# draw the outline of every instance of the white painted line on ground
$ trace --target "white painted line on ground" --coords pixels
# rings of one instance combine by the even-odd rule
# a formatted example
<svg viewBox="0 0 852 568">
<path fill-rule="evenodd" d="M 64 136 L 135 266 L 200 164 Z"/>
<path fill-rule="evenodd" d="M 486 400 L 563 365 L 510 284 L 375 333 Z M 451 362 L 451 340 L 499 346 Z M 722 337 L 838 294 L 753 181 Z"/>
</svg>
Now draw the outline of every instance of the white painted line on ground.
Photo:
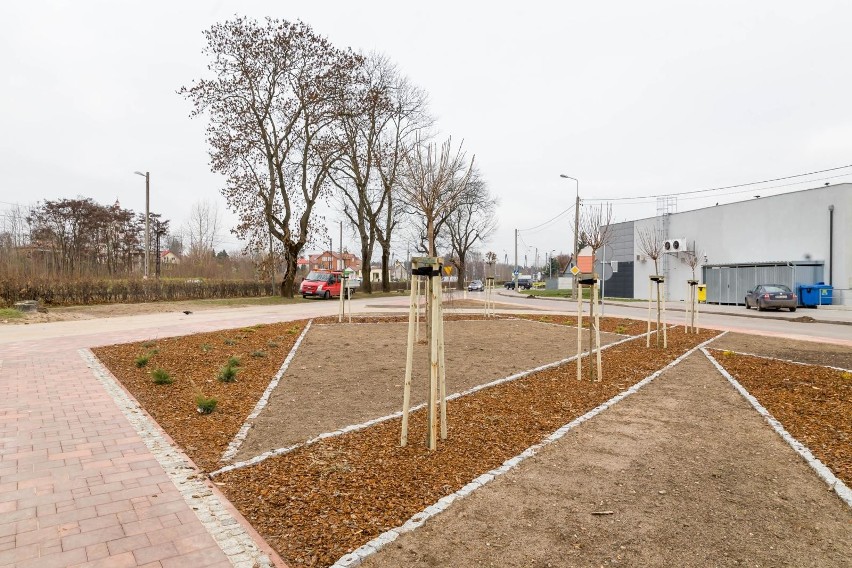
<svg viewBox="0 0 852 568">
<path fill-rule="evenodd" d="M 819 367 L 826 368 L 843 372 L 852 372 L 850 369 L 828 365 L 805 363 L 803 362 L 757 354 L 730 350 L 718 347 L 714 347 L 713 349 L 729 352 L 734 354 L 754 357 L 799 365 Z"/>
<path fill-rule="evenodd" d="M 236 454 L 249 433 L 252 423 L 266 406 L 272 393 L 277 386 L 295 356 L 297 351 L 312 325 L 313 319 L 308 322 L 279 369 L 250 414 L 247 418 L 234 438 L 230 443 L 220 459 L 223 462 L 231 461 Z"/>
<path fill-rule="evenodd" d="M 100 362 L 89 349 L 79 349 L 79 354 L 108 393 L 162 467 L 189 507 L 194 510 L 200 521 L 231 562 L 235 568 L 273 567 L 272 561 L 257 545 L 238 521 L 228 511 L 218 498 L 205 483 L 189 460 L 162 435 L 158 426 L 142 410 L 141 406 L 122 389 L 117 380 Z"/>
<path fill-rule="evenodd" d="M 790 434 L 776 418 L 751 394 L 711 355 L 707 349 L 702 348 L 702 352 L 716 368 L 733 386 L 757 411 L 784 440 L 791 446 L 794 451 L 800 455 L 817 474 L 846 504 L 852 507 L 852 490 L 833 474 L 830 469 L 811 453 L 809 449 Z"/>
<path fill-rule="evenodd" d="M 367 558 L 404 533 L 412 531 L 421 526 L 427 520 L 448 508 L 455 500 L 465 497 L 474 491 L 482 487 L 497 477 L 515 468 L 524 460 L 535 455 L 546 446 L 560 439 L 577 426 L 589 420 L 628 396 L 636 392 L 666 371 L 675 366 L 695 352 L 727 332 L 723 332 L 719 336 L 715 336 L 689 350 L 662 368 L 592 410 L 561 427 L 539 443 L 529 447 L 522 453 L 505 461 L 501 466 L 481 475 L 454 493 L 443 497 L 433 504 L 413 516 L 401 526 L 389 530 L 350 553 L 343 556 L 334 563 L 330 568 L 352 568 L 359 565 Z"/>
<path fill-rule="evenodd" d="M 358 424 L 347 426 L 338 430 L 320 434 L 304 442 L 285 447 L 274 449 L 244 461 L 231 464 L 209 473 L 210 479 L 223 473 L 250 466 L 255 465 L 272 457 L 283 455 L 293 451 L 301 447 L 311 445 L 321 440 L 342 435 L 349 432 L 361 430 L 386 421 L 401 417 L 403 411 L 399 411 Z M 576 360 L 577 355 L 547 364 L 486 383 L 472 387 L 467 390 L 447 395 L 446 400 L 450 401 L 470 394 L 527 376 L 534 373 L 562 365 Z M 640 336 L 633 336 L 602 346 L 601 351 L 626 342 L 644 337 L 644 334 Z M 427 403 L 421 403 L 410 408 L 410 412 L 414 412 L 425 407 Z M 586 352 L 581 356 L 586 357 Z"/>
</svg>

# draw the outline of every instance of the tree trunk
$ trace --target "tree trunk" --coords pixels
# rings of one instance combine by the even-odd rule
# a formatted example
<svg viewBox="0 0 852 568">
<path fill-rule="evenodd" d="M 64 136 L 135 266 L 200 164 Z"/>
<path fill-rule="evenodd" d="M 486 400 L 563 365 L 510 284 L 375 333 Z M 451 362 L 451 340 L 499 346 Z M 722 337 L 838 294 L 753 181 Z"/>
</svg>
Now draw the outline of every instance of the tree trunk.
<svg viewBox="0 0 852 568">
<path fill-rule="evenodd" d="M 465 286 L 464 284 L 466 280 L 465 259 L 465 255 L 459 253 L 458 258 L 459 258 L 459 262 L 457 266 L 457 290 L 464 290 Z"/>
<path fill-rule="evenodd" d="M 285 256 L 285 271 L 281 286 L 281 296 L 285 298 L 294 298 L 294 282 L 297 270 L 297 256 L 291 248 Z"/>
<path fill-rule="evenodd" d="M 371 270 L 370 257 L 364 254 L 362 246 L 362 253 L 363 255 L 361 269 L 362 273 L 361 290 L 362 292 L 370 294 L 372 293 L 371 275 Z"/>
<path fill-rule="evenodd" d="M 381 263 L 382 277 L 382 292 L 390 292 L 390 279 L 389 268 L 390 250 L 386 247 L 382 247 Z"/>
</svg>

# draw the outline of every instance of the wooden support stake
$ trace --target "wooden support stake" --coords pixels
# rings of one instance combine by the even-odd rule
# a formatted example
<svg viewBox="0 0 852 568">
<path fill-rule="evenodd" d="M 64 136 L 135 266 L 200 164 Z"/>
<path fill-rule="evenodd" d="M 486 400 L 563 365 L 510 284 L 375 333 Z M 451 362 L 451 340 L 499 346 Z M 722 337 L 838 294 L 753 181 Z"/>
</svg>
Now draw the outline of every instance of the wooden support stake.
<svg viewBox="0 0 852 568">
<path fill-rule="evenodd" d="M 442 299 L 439 297 L 438 306 L 438 318 L 437 322 L 438 330 L 438 353 L 439 375 L 440 418 L 440 438 L 444 441 L 447 437 L 447 417 L 446 394 L 446 377 L 444 339 L 444 325 Z"/>
<path fill-rule="evenodd" d="M 416 317 L 415 315 L 416 323 L 416 342 L 419 343 L 420 339 L 420 289 L 421 277 L 417 276 L 413 277 L 416 289 L 417 306 Z"/>
<path fill-rule="evenodd" d="M 595 333 L 597 373 L 596 381 L 600 382 L 602 378 L 601 345 L 600 344 L 600 309 L 595 314 Z M 598 299 L 597 287 L 596 283 L 593 287 L 593 291 L 595 298 L 595 304 Z"/>
<path fill-rule="evenodd" d="M 663 300 L 661 302 L 662 309 L 663 343 L 663 347 L 667 349 L 667 334 L 666 311 L 666 305 L 664 300 L 665 296 L 665 284 L 660 283 L 660 291 L 657 293 L 662 296 Z"/>
<path fill-rule="evenodd" d="M 647 328 L 646 343 L 646 347 L 650 348 L 651 317 L 652 318 L 653 292 L 654 284 L 652 280 L 649 280 L 649 292 L 648 315 Z"/>
<path fill-rule="evenodd" d="M 342 324 L 345 310 L 344 300 L 345 302 L 346 286 L 346 278 L 341 275 L 341 288 L 339 305 L 338 316 L 338 322 Z"/>
<path fill-rule="evenodd" d="M 409 318 L 407 341 L 406 362 L 404 388 L 401 440 L 401 446 L 407 446 L 410 401 L 411 382 L 413 363 L 413 354 L 415 338 L 415 321 L 417 310 L 417 293 L 415 287 L 412 285 L 410 295 Z"/>
<path fill-rule="evenodd" d="M 695 294 L 696 298 L 695 307 L 694 319 L 695 333 L 697 334 L 699 333 L 698 322 L 699 307 L 700 303 L 697 299 L 697 286 Z"/>
<path fill-rule="evenodd" d="M 428 288 L 431 311 L 430 356 L 430 380 L 428 412 L 428 446 L 430 450 L 437 450 L 438 420 L 436 404 L 438 392 L 438 327 L 438 297 L 441 285 L 440 276 L 431 276 L 429 280 Z"/>
<path fill-rule="evenodd" d="M 577 356 L 576 360 L 577 374 L 577 381 L 581 380 L 581 370 L 582 366 L 581 361 L 583 353 L 582 346 L 582 284 L 577 284 L 578 293 L 577 302 L 578 302 L 577 323 Z"/>
</svg>

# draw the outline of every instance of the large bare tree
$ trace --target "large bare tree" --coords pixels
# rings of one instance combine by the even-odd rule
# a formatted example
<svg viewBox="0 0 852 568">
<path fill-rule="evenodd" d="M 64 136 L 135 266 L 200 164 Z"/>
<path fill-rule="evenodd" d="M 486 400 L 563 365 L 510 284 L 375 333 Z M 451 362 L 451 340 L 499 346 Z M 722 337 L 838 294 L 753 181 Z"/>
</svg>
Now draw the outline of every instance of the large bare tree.
<svg viewBox="0 0 852 568">
<path fill-rule="evenodd" d="M 458 276 L 457 283 L 457 289 L 464 289 L 466 276 L 466 262 L 468 254 L 477 241 L 484 241 L 493 233 L 497 226 L 495 213 L 498 200 L 490 195 L 484 180 L 478 170 L 473 168 L 466 185 L 466 194 L 457 207 L 452 211 L 446 224 L 452 253 L 452 264 L 456 267 Z"/>
<path fill-rule="evenodd" d="M 217 204 L 209 200 L 201 200 L 194 203 L 191 208 L 189 217 L 185 223 L 183 230 L 188 240 L 189 245 L 186 256 L 197 263 L 203 264 L 212 259 L 216 248 L 221 243 L 222 217 Z"/>
<path fill-rule="evenodd" d="M 329 172 L 342 151 L 332 129 L 340 114 L 341 93 L 349 83 L 360 58 L 350 52 L 338 49 L 304 23 L 267 19 L 261 22 L 244 17 L 215 25 L 205 32 L 207 44 L 203 51 L 208 58 L 213 77 L 201 79 L 179 91 L 195 105 L 193 116 L 205 114 L 209 117 L 208 135 L 212 170 L 226 176 L 225 198 L 240 220 L 235 232 L 250 241 L 249 249 L 265 250 L 269 233 L 281 243 L 286 256 L 282 295 L 293 296 L 298 257 L 318 222 L 313 215 L 314 205 L 330 192 Z"/>
</svg>

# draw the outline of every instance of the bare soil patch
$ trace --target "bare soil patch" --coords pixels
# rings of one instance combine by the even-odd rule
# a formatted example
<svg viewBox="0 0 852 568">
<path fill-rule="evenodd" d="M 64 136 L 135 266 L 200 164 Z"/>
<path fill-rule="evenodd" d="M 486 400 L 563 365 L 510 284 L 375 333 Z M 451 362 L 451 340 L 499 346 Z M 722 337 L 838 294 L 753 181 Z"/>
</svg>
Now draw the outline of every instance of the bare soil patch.
<svg viewBox="0 0 852 568">
<path fill-rule="evenodd" d="M 731 353 L 714 349 L 711 354 L 783 425 L 790 434 L 808 447 L 812 453 L 848 485 L 852 484 L 852 373 L 811 365 L 803 365 Z"/>
<path fill-rule="evenodd" d="M 799 341 L 781 338 L 735 333 L 729 333 L 713 342 L 713 348 L 750 353 L 807 363 L 840 367 L 852 370 L 852 351 L 849 347 L 808 341 Z"/>
<path fill-rule="evenodd" d="M 246 459 L 270 450 L 303 442 L 314 436 L 396 412 L 401 410 L 408 322 L 389 322 L 385 319 L 371 318 L 373 325 L 338 323 L 313 326 L 263 412 L 255 421 L 236 459 Z M 565 326 L 545 326 L 521 319 L 496 319 L 458 320 L 452 317 L 445 324 L 445 350 L 447 393 L 452 393 L 575 355 L 577 350 L 576 329 Z M 412 405 L 427 401 L 428 394 L 428 348 L 425 325 L 421 325 L 421 343 L 415 346 L 412 385 Z M 605 344 L 622 338 L 604 332 L 600 341 Z M 584 349 L 589 338 L 583 333 Z"/>
<path fill-rule="evenodd" d="M 709 330 L 697 335 L 674 331 L 670 334 L 669 349 L 645 348 L 640 339 L 616 346 L 604 352 L 604 379 L 600 382 L 577 381 L 573 364 L 543 371 L 448 402 L 449 438 L 433 453 L 425 447 L 425 411 L 414 412 L 410 423 L 409 447 L 399 448 L 400 420 L 394 420 L 325 440 L 247 468 L 227 472 L 215 478 L 223 491 L 285 560 L 294 565 L 329 565 L 342 555 L 403 522 L 413 514 L 536 443 L 552 431 L 608 399 L 664 365 L 698 343 L 714 336 Z"/>
<path fill-rule="evenodd" d="M 485 566 L 530 567 L 675 566 L 689 568 L 749 566 L 806 567 L 848 566 L 852 540 L 852 513 L 771 429 L 699 352 L 668 371 L 634 395 L 569 433 L 566 437 L 432 519 L 416 531 L 404 535 L 362 564 L 366 568 L 432 568 L 439 567 L 470 568 Z M 608 515 L 593 515 L 600 511 L 613 511 Z"/>
</svg>

